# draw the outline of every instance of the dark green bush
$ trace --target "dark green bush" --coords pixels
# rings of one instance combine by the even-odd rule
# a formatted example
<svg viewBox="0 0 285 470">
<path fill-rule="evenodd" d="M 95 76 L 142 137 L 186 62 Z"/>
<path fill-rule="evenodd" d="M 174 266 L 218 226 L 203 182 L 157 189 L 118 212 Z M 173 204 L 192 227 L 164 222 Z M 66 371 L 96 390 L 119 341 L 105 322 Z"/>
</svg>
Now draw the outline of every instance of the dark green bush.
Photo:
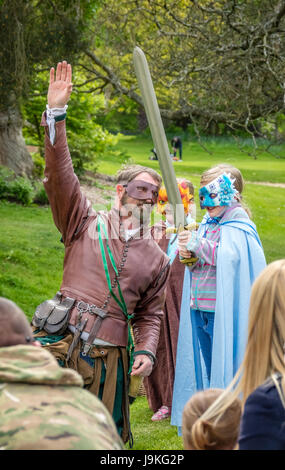
<svg viewBox="0 0 285 470">
<path fill-rule="evenodd" d="M 42 179 L 44 176 L 45 159 L 41 156 L 40 152 L 36 152 L 31 155 L 32 156 L 33 164 L 33 177 L 37 179 Z"/>
<path fill-rule="evenodd" d="M 23 177 L 17 177 L 13 171 L 5 167 L 0 167 L 0 199 L 6 199 L 12 201 L 18 202 L 22 204 L 27 205 L 32 202 L 33 194 L 33 187 L 30 181 Z"/>
<path fill-rule="evenodd" d="M 33 200 L 34 203 L 40 205 L 48 205 L 49 203 L 48 197 L 46 193 L 45 189 L 42 183 L 37 183 L 35 189 Z"/>
<path fill-rule="evenodd" d="M 9 190 L 12 200 L 14 200 L 23 204 L 23 205 L 27 205 L 31 203 L 32 202 L 33 194 L 33 189 L 32 185 L 29 180 L 23 177 L 19 177 L 12 181 L 9 186 Z"/>
<path fill-rule="evenodd" d="M 9 170 L 8 168 L 0 166 L 0 199 L 6 198 L 5 197 L 6 193 L 7 194 L 9 186 L 9 181 L 13 178 L 13 174 L 12 170 Z"/>
</svg>

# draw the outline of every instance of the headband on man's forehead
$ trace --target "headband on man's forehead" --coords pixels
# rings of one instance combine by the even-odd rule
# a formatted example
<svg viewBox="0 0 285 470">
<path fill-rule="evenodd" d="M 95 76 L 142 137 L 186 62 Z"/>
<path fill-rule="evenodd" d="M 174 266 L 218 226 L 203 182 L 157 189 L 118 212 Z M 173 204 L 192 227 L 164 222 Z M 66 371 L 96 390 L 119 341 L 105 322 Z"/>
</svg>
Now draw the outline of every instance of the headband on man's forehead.
<svg viewBox="0 0 285 470">
<path fill-rule="evenodd" d="M 135 179 L 128 182 L 129 183 L 123 185 L 126 189 L 127 194 L 131 197 L 135 199 L 142 200 L 151 200 L 154 205 L 157 201 L 158 193 L 159 186 L 150 183 L 142 180 Z"/>
<path fill-rule="evenodd" d="M 228 173 L 224 173 L 219 176 L 199 190 L 199 194 L 201 210 L 207 207 L 226 206 L 230 206 L 237 192 L 234 187 L 234 183 L 235 179 L 230 177 L 232 176 Z"/>
</svg>

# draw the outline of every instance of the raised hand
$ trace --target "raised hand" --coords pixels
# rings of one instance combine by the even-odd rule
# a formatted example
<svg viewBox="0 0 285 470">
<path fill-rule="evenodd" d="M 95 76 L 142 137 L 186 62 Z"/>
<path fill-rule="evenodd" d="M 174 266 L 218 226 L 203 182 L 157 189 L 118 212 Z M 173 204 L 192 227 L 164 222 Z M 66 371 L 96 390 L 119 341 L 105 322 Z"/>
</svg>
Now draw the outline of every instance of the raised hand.
<svg viewBox="0 0 285 470">
<path fill-rule="evenodd" d="M 61 108 L 65 106 L 69 100 L 72 90 L 72 85 L 71 81 L 72 73 L 71 65 L 65 61 L 57 63 L 56 76 L 54 66 L 50 70 L 50 79 L 48 93 L 47 97 L 49 108 Z"/>
</svg>

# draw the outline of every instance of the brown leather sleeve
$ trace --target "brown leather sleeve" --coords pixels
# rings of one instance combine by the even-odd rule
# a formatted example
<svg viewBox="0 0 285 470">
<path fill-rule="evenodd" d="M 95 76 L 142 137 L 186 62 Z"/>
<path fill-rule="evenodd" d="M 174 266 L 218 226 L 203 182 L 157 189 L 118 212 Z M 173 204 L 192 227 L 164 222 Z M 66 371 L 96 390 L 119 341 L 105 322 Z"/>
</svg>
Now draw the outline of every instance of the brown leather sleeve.
<svg viewBox="0 0 285 470">
<path fill-rule="evenodd" d="M 74 235 L 88 215 L 88 211 L 90 204 L 81 191 L 78 179 L 74 172 L 66 137 L 65 119 L 56 123 L 56 141 L 53 146 L 50 141 L 48 129 L 44 112 L 41 125 L 45 127 L 45 167 L 43 183 L 49 200 L 55 224 L 62 235 L 63 242 L 67 246 L 71 243 Z"/>
<path fill-rule="evenodd" d="M 167 279 L 168 281 L 170 267 L 168 258 L 163 257 L 161 268 L 155 280 L 144 295 L 142 299 L 136 307 L 132 323 L 135 347 L 135 352 L 140 351 L 146 351 L 152 353 L 155 357 L 160 331 L 160 327 L 162 316 L 165 314 L 163 310 L 165 301 Z"/>
</svg>

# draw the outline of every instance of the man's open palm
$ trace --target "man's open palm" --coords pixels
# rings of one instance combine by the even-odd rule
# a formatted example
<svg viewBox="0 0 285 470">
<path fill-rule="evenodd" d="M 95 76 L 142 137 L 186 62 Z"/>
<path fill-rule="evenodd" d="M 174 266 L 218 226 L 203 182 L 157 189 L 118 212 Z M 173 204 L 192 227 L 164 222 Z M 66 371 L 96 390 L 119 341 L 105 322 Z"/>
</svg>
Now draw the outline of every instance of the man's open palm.
<svg viewBox="0 0 285 470">
<path fill-rule="evenodd" d="M 72 73 L 71 65 L 65 61 L 57 63 L 56 74 L 53 66 L 50 71 L 50 80 L 47 98 L 48 100 L 48 104 L 50 108 L 61 108 L 65 106 L 69 100 L 72 90 L 72 85 L 71 81 Z"/>
</svg>

